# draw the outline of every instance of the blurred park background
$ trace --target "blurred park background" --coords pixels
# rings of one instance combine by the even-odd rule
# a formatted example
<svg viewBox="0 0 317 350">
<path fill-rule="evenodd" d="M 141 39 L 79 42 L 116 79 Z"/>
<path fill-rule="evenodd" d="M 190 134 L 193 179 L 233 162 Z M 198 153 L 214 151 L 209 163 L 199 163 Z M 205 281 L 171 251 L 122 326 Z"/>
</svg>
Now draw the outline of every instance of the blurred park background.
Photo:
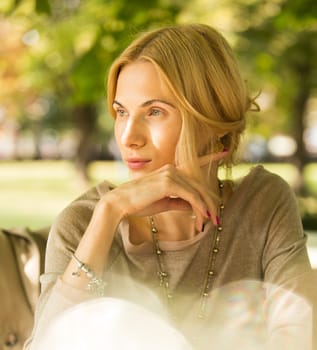
<svg viewBox="0 0 317 350">
<path fill-rule="evenodd" d="M 251 94 L 256 95 L 262 112 L 249 114 L 249 123 L 240 153 L 242 164 L 233 169 L 233 177 L 241 177 L 252 165 L 260 163 L 285 178 L 296 191 L 305 229 L 311 232 L 317 231 L 317 9 L 316 0 L 87 0 L 0 0 L 0 227 L 27 226 L 34 229 L 49 225 L 66 204 L 90 186 L 104 179 L 119 183 L 127 179 L 127 171 L 120 162 L 112 134 L 113 123 L 107 111 L 105 103 L 106 96 L 105 81 L 110 64 L 118 54 L 138 32 L 167 24 L 193 22 L 207 23 L 221 31 L 234 48 Z"/>
</svg>

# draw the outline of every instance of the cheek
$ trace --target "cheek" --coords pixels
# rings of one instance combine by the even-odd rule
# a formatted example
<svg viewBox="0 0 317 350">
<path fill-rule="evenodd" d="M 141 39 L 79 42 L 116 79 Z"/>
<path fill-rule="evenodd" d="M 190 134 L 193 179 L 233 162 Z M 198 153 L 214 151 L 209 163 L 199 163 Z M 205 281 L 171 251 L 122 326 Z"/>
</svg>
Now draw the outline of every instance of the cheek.
<svg viewBox="0 0 317 350">
<path fill-rule="evenodd" d="M 154 145 L 157 149 L 161 150 L 163 155 L 168 157 L 169 158 L 174 158 L 177 144 L 178 142 L 179 136 L 179 132 L 172 127 L 168 128 L 164 128 L 164 130 L 161 130 L 154 133 L 152 133 L 152 141 Z"/>
<path fill-rule="evenodd" d="M 165 134 L 165 139 L 170 145 L 170 147 L 176 148 L 178 142 L 180 137 L 181 129 L 181 125 L 177 124 L 173 124 L 168 128 L 166 133 Z"/>
<path fill-rule="evenodd" d="M 120 140 L 122 132 L 122 127 L 120 127 L 118 123 L 115 123 L 114 128 L 114 134 L 117 144 L 120 145 Z"/>
</svg>

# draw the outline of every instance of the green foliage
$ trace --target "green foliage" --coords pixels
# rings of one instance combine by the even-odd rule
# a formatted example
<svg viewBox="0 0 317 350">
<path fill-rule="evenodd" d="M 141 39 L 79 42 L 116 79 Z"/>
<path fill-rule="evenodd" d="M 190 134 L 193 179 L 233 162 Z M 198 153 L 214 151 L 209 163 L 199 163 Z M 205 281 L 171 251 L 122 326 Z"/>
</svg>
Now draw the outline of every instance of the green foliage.
<svg viewBox="0 0 317 350">
<path fill-rule="evenodd" d="M 36 0 L 35 3 L 35 11 L 38 13 L 42 13 L 49 14 L 50 12 L 50 5 L 48 0 Z M 22 0 L 18 0 L 20 1 Z"/>
<path fill-rule="evenodd" d="M 84 178 L 88 162 L 98 154 L 99 150 L 103 150 L 102 158 L 109 156 L 106 145 L 112 136 L 112 120 L 108 117 L 105 104 L 106 92 L 105 80 L 111 63 L 139 31 L 152 29 L 166 23 L 174 23 L 177 15 L 187 1 L 173 0 L 138 0 L 134 1 L 122 0 L 113 1 L 109 0 L 22 0 L 11 3 L 7 0 L 6 8 L 7 20 L 11 23 L 13 28 L 21 28 L 17 39 L 22 47 L 21 62 L 15 67 L 17 88 L 10 93 L 5 93 L 14 99 L 10 104 L 16 106 L 10 116 L 19 122 L 19 130 L 31 132 L 35 142 L 39 142 L 41 134 L 47 129 L 53 128 L 61 135 L 71 129 L 75 131 L 77 146 L 76 161 Z"/>
<path fill-rule="evenodd" d="M 239 34 L 243 45 L 239 46 L 239 38 L 236 47 L 237 51 L 244 63 L 252 72 L 254 77 L 258 77 L 256 84 L 275 91 L 278 104 L 290 114 L 293 107 L 292 101 L 301 87 L 301 79 L 303 75 L 309 77 L 310 90 L 316 89 L 317 85 L 317 19 L 315 0 L 294 0 L 282 1 L 272 0 L 270 1 L 255 1 L 248 5 L 241 5 L 240 12 L 243 18 L 249 18 L 249 26 Z M 286 127 L 285 123 L 282 127 Z"/>
<path fill-rule="evenodd" d="M 20 121 L 27 128 L 34 124 L 27 105 L 36 99 L 49 101 L 49 108 L 45 116 L 40 117 L 40 125 L 61 129 L 74 127 L 74 109 L 82 105 L 92 104 L 98 107 L 97 127 L 109 138 L 109 123 L 104 123 L 107 113 L 104 103 L 106 93 L 105 80 L 110 65 L 116 57 L 138 32 L 177 22 L 204 22 L 219 28 L 234 46 L 250 89 L 255 96 L 260 90 L 265 98 L 269 98 L 269 103 L 252 122 L 252 130 L 268 139 L 273 133 L 284 132 L 296 134 L 299 125 L 298 118 L 304 121 L 303 108 L 300 102 L 316 94 L 317 84 L 317 7 L 314 0 L 190 0 L 114 0 L 10 0 L 5 0 L 7 17 L 19 26 L 22 22 L 26 30 L 37 30 L 40 38 L 39 42 L 26 48 L 27 54 L 21 65 L 24 80 L 28 81 L 29 89 L 19 89 L 24 93 L 14 100 L 15 105 L 20 105 Z M 301 96 L 304 91 L 307 96 Z"/>
<path fill-rule="evenodd" d="M 172 1 L 148 0 L 129 1 L 125 0 L 107 1 L 94 0 L 82 1 L 36 0 L 34 6 L 29 6 L 29 28 L 36 28 L 40 35 L 40 43 L 29 50 L 28 61 L 28 67 L 25 67 L 25 73 L 32 82 L 32 93 L 45 97 L 58 106 L 51 105 L 51 109 L 57 111 L 65 110 L 64 116 L 70 114 L 70 110 L 75 106 L 89 103 L 98 104 L 105 96 L 105 78 L 110 65 L 114 59 L 132 38 L 134 33 L 161 25 L 163 23 L 172 23 L 181 8 L 181 2 Z M 20 0 L 15 3 L 15 14 L 19 13 L 19 7 L 27 4 L 31 5 L 31 0 Z"/>
</svg>

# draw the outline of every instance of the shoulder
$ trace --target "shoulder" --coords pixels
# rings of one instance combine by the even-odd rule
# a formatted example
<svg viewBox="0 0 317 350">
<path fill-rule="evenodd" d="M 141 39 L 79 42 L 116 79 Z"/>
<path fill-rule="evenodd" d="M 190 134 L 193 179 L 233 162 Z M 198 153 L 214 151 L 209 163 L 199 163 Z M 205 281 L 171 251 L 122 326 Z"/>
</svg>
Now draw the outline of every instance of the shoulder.
<svg viewBox="0 0 317 350">
<path fill-rule="evenodd" d="M 115 186 L 106 181 L 104 181 L 93 187 L 88 190 L 81 195 L 69 204 L 60 214 L 57 219 L 59 223 L 64 220 L 68 221 L 72 221 L 74 218 L 79 223 L 83 221 L 90 220 L 90 218 L 97 202 L 98 202 L 103 195 L 115 187 Z"/>
<path fill-rule="evenodd" d="M 104 181 L 93 187 L 89 189 L 78 197 L 73 201 L 63 210 L 59 216 L 59 219 L 64 218 L 68 218 L 68 217 L 72 218 L 74 216 L 78 218 L 84 218 L 88 215 L 89 216 L 94 209 L 95 205 L 100 199 L 103 195 L 115 187 L 115 186 L 106 181 Z"/>
<path fill-rule="evenodd" d="M 256 166 L 249 172 L 237 186 L 232 196 L 231 209 L 236 211 L 232 215 L 238 215 L 241 221 L 242 216 L 244 225 L 253 226 L 256 233 L 260 229 L 269 232 L 277 231 L 284 232 L 285 237 L 293 232 L 296 237 L 302 235 L 302 227 L 300 213 L 296 196 L 294 191 L 290 186 L 283 178 L 276 174 L 272 173 L 261 166 Z M 285 231 L 289 232 L 286 235 Z"/>
<path fill-rule="evenodd" d="M 286 181 L 280 176 L 265 169 L 261 164 L 252 168 L 248 174 L 238 182 L 234 190 L 238 192 L 243 192 L 246 196 L 255 198 L 264 197 L 268 200 L 280 197 L 294 197 L 294 191 Z"/>
<path fill-rule="evenodd" d="M 277 218 L 293 216 L 294 220 L 299 220 L 299 213 L 298 202 L 294 191 L 286 181 L 282 177 L 267 170 L 262 166 L 256 166 L 250 170 L 250 171 L 246 176 L 236 183 L 228 207 L 232 209 L 236 216 L 238 212 L 245 217 L 247 216 L 249 221 L 254 221 L 261 220 L 261 222 L 269 222 L 273 217 Z"/>
</svg>

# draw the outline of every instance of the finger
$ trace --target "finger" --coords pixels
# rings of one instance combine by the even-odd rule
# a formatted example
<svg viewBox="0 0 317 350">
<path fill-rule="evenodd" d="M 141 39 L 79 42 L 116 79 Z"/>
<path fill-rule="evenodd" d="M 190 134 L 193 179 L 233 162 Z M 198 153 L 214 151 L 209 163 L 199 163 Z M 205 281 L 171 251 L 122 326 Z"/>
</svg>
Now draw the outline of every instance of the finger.
<svg viewBox="0 0 317 350">
<path fill-rule="evenodd" d="M 172 199 L 181 198 L 186 201 L 190 204 L 192 209 L 196 216 L 196 223 L 200 230 L 203 223 L 206 218 L 210 219 L 216 225 L 217 206 L 214 201 L 212 196 L 208 192 L 205 187 L 201 183 L 194 179 L 182 173 L 178 172 L 178 176 L 179 177 L 175 178 L 177 191 L 171 195 L 170 193 L 168 198 Z"/>
<path fill-rule="evenodd" d="M 135 214 L 137 216 L 149 216 L 158 214 L 164 212 L 174 210 L 188 211 L 193 213 L 193 217 L 195 218 L 195 227 L 198 232 L 202 230 L 205 219 L 199 211 L 194 211 L 191 205 L 186 201 L 180 198 L 171 198 L 167 197 L 157 201 L 157 202 L 153 203 L 148 207 L 142 210 Z"/>
<path fill-rule="evenodd" d="M 221 151 L 223 152 L 219 152 L 206 155 L 199 158 L 199 162 L 200 166 L 208 165 L 210 162 L 217 161 L 224 159 L 228 154 L 228 151 Z"/>
<path fill-rule="evenodd" d="M 201 231 L 203 226 L 203 224 L 206 218 L 204 214 L 203 216 L 202 213 L 194 208 L 187 202 L 180 198 L 170 198 L 169 196 L 167 205 L 165 206 L 170 210 L 178 210 L 191 211 L 193 214 L 194 219 L 195 217 L 195 226 L 197 231 Z"/>
<path fill-rule="evenodd" d="M 191 206 L 189 203 L 182 199 L 178 198 L 168 198 L 168 200 L 166 204 L 165 205 L 168 210 L 178 210 L 189 211 L 193 214 L 192 215 L 195 220 L 195 226 L 197 231 L 201 231 L 205 220 L 206 219 L 205 215 L 202 215 L 202 213 Z"/>
<path fill-rule="evenodd" d="M 172 200 L 168 203 L 173 203 L 177 205 L 176 199 L 187 202 L 190 206 L 196 217 L 196 228 L 200 231 L 204 222 L 207 218 L 212 221 L 214 225 L 217 225 L 218 202 L 217 198 L 217 194 L 210 193 L 207 188 L 198 181 L 177 168 L 174 168 L 169 168 L 171 171 L 170 177 L 171 176 L 173 184 L 166 193 L 166 197 Z M 175 199 L 175 202 L 171 201 Z M 218 155 L 219 159 L 220 155 Z"/>
<path fill-rule="evenodd" d="M 118 197 L 123 208 L 121 211 L 126 215 L 137 215 L 144 212 L 147 212 L 146 208 L 152 210 L 167 211 L 156 203 L 158 203 L 166 198 L 173 199 L 180 199 L 188 203 L 196 217 L 197 226 L 201 227 L 203 222 L 208 216 L 208 212 L 215 213 L 215 206 L 211 198 L 207 193 L 206 189 L 195 180 L 191 178 L 171 165 L 166 165 L 159 170 L 152 173 L 145 177 L 137 179 L 121 185 L 114 191 L 119 193 Z M 176 201 L 176 206 L 181 204 Z M 215 214 L 211 217 L 215 218 Z"/>
<path fill-rule="evenodd" d="M 228 150 L 220 152 L 208 154 L 198 158 L 199 165 L 202 167 L 203 166 L 210 164 L 211 162 L 218 161 L 225 158 L 228 154 Z M 185 171 L 188 169 L 188 163 L 184 163 L 179 165 L 176 167 L 180 170 Z"/>
<path fill-rule="evenodd" d="M 165 197 L 153 203 L 149 206 L 145 208 L 134 215 L 141 216 L 148 216 L 158 214 L 164 212 L 173 210 L 192 211 L 192 208 L 190 204 L 186 201 L 180 198 L 174 198 L 172 199 L 168 197 Z"/>
<path fill-rule="evenodd" d="M 178 172 L 177 183 L 179 193 L 176 194 L 184 200 L 188 201 L 194 211 L 198 210 L 203 216 L 207 217 L 208 206 L 204 198 L 204 190 L 203 186 L 198 183 L 198 181 L 185 174 Z M 173 195 L 169 198 L 176 198 Z"/>
<path fill-rule="evenodd" d="M 218 196 L 209 191 L 198 182 L 192 182 L 192 186 L 200 193 L 203 199 L 206 203 L 208 208 L 209 208 L 208 213 L 208 217 L 212 221 L 214 225 L 217 225 L 217 220 L 218 204 L 214 200 Z M 226 150 L 221 152 L 205 155 L 199 158 L 199 164 L 201 167 L 209 164 L 213 162 L 218 161 L 226 157 L 229 152 Z M 187 173 L 188 169 L 183 163 L 176 168 L 181 171 L 185 175 L 191 175 Z"/>
</svg>

